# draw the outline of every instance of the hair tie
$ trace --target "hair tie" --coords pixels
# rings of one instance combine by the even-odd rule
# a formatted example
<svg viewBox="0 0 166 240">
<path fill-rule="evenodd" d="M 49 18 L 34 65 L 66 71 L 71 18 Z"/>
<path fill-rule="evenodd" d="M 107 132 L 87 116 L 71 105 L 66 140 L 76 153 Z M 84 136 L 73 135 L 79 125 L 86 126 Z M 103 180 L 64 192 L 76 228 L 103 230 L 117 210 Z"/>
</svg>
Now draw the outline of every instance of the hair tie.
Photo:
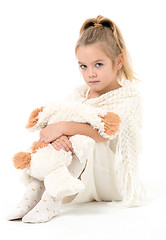
<svg viewBox="0 0 166 240">
<path fill-rule="evenodd" d="M 94 23 L 94 27 L 101 27 L 104 26 L 100 23 Z"/>
</svg>

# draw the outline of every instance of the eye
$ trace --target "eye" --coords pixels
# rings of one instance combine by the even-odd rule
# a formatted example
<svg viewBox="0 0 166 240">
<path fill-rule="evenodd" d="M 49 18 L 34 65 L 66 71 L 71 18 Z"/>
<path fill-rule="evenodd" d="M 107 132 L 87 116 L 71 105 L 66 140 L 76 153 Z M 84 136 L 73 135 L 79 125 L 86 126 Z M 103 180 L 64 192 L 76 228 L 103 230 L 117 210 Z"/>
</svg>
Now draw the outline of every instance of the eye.
<svg viewBox="0 0 166 240">
<path fill-rule="evenodd" d="M 96 67 L 100 67 L 104 65 L 101 63 L 96 63 Z"/>
<path fill-rule="evenodd" d="M 87 66 L 82 64 L 81 66 L 80 64 L 80 68 L 83 69 L 87 68 Z"/>
</svg>

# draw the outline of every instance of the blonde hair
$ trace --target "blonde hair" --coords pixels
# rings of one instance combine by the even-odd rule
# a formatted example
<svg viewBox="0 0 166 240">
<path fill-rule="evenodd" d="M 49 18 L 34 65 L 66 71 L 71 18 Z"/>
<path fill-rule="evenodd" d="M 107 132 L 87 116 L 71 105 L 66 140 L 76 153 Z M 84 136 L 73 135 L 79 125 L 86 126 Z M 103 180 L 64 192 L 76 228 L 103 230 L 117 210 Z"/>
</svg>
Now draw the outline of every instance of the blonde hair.
<svg viewBox="0 0 166 240">
<path fill-rule="evenodd" d="M 124 78 L 127 79 L 132 82 L 134 80 L 139 80 L 134 77 L 134 73 L 132 69 L 131 63 L 128 51 L 127 51 L 123 37 L 117 25 L 111 20 L 100 15 L 96 18 L 91 18 L 86 20 L 83 24 L 80 30 L 80 35 L 75 48 L 75 53 L 76 53 L 79 46 L 83 46 L 95 44 L 100 43 L 107 56 L 112 60 L 113 66 L 115 65 L 115 61 L 118 55 L 122 53 L 124 59 L 124 63 L 120 70 L 118 72 L 118 78 L 120 79 Z"/>
</svg>

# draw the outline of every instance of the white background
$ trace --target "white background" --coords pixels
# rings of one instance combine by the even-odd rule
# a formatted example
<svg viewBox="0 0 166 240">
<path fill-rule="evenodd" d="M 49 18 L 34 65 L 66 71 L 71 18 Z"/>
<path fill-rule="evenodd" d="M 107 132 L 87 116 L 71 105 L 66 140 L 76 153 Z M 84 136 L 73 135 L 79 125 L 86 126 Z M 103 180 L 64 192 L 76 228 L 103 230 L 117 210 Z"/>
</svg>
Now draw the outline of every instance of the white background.
<svg viewBox="0 0 166 240">
<path fill-rule="evenodd" d="M 1 170 L 0 178 L 1 192 L 1 210 L 2 222 L 1 226 L 6 233 L 12 236 L 26 227 L 27 232 L 32 231 L 35 235 L 41 228 L 37 225 L 27 225 L 20 222 L 8 222 L 4 219 L 9 206 L 20 197 L 23 189 L 19 181 L 20 172 L 14 169 L 12 162 L 12 157 L 15 152 L 23 150 L 38 136 L 31 134 L 24 128 L 30 113 L 34 108 L 55 100 L 63 99 L 78 85 L 83 83 L 78 67 L 74 52 L 75 45 L 78 38 L 80 28 L 85 19 L 101 15 L 110 18 L 117 23 L 120 28 L 133 61 L 134 70 L 141 81 L 140 88 L 142 94 L 144 106 L 144 124 L 142 133 L 143 141 L 143 152 L 140 160 L 141 164 L 140 175 L 142 180 L 148 188 L 150 201 L 160 204 L 160 214 L 154 205 L 155 215 L 148 218 L 149 225 L 142 214 L 139 220 L 144 219 L 145 225 L 139 225 L 141 230 L 147 231 L 146 239 L 161 239 L 165 236 L 164 219 L 161 214 L 166 208 L 162 202 L 156 202 L 165 198 L 166 168 L 165 144 L 166 122 L 165 106 L 166 98 L 165 89 L 166 85 L 165 70 L 166 41 L 165 24 L 166 20 L 164 0 L 141 0 L 137 1 L 123 0 L 116 1 L 106 0 L 59 1 L 27 0 L 0 0 L 0 107 L 1 111 L 0 124 Z M 86 235 L 78 231 L 74 235 L 75 228 L 65 234 L 59 231 L 59 237 L 63 235 L 63 239 L 68 237 L 74 239 L 83 236 L 89 239 L 97 239 L 97 236 L 109 239 L 111 224 L 115 223 L 112 232 L 114 239 L 120 239 L 124 231 L 127 239 L 138 239 L 142 238 L 140 231 L 135 234 L 127 229 L 119 232 L 121 226 L 117 223 L 125 221 L 126 227 L 133 223 L 130 219 L 126 220 L 121 214 L 117 215 L 113 212 L 113 218 L 110 212 L 111 218 L 107 215 L 104 221 L 110 221 L 110 228 L 104 230 L 97 227 L 93 233 L 88 230 Z M 81 215 L 73 215 L 77 226 L 78 217 L 84 215 L 84 225 L 89 218 L 93 223 L 94 228 L 93 210 L 91 215 L 83 214 L 83 210 L 79 209 Z M 56 228 L 56 223 L 63 229 L 62 225 L 54 220 L 48 224 L 42 225 L 46 232 Z M 66 223 L 71 220 L 72 208 L 65 216 Z M 148 212 L 148 207 L 143 211 L 149 214 L 153 212 L 153 208 Z M 132 211 L 141 212 L 140 208 Z M 103 218 L 106 211 L 103 207 Z M 100 219 L 100 213 L 96 219 Z M 91 205 L 89 209 L 95 208 Z M 89 230 L 92 226 L 88 224 Z M 156 222 L 151 221 L 155 218 Z"/>
</svg>

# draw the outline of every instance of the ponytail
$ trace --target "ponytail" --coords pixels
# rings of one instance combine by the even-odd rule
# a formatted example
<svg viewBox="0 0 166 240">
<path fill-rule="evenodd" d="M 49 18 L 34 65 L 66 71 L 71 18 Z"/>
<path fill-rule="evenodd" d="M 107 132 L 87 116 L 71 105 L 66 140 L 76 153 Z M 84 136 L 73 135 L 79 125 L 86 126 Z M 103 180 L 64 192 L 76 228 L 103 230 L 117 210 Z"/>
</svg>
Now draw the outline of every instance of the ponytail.
<svg viewBox="0 0 166 240">
<path fill-rule="evenodd" d="M 118 27 L 113 21 L 109 19 L 99 15 L 97 18 L 91 18 L 86 20 L 83 24 L 80 30 L 80 35 L 75 48 L 75 52 L 76 52 L 79 46 L 83 46 L 95 44 L 100 43 L 104 46 L 105 53 L 110 57 L 114 65 L 116 59 L 118 55 L 122 53 L 124 59 L 124 63 L 122 67 L 118 72 L 118 78 L 120 79 L 124 78 L 130 80 L 131 82 L 134 80 L 139 80 L 134 77 L 134 73 L 132 69 L 129 55 L 125 45 L 125 42 L 119 28 Z"/>
</svg>

